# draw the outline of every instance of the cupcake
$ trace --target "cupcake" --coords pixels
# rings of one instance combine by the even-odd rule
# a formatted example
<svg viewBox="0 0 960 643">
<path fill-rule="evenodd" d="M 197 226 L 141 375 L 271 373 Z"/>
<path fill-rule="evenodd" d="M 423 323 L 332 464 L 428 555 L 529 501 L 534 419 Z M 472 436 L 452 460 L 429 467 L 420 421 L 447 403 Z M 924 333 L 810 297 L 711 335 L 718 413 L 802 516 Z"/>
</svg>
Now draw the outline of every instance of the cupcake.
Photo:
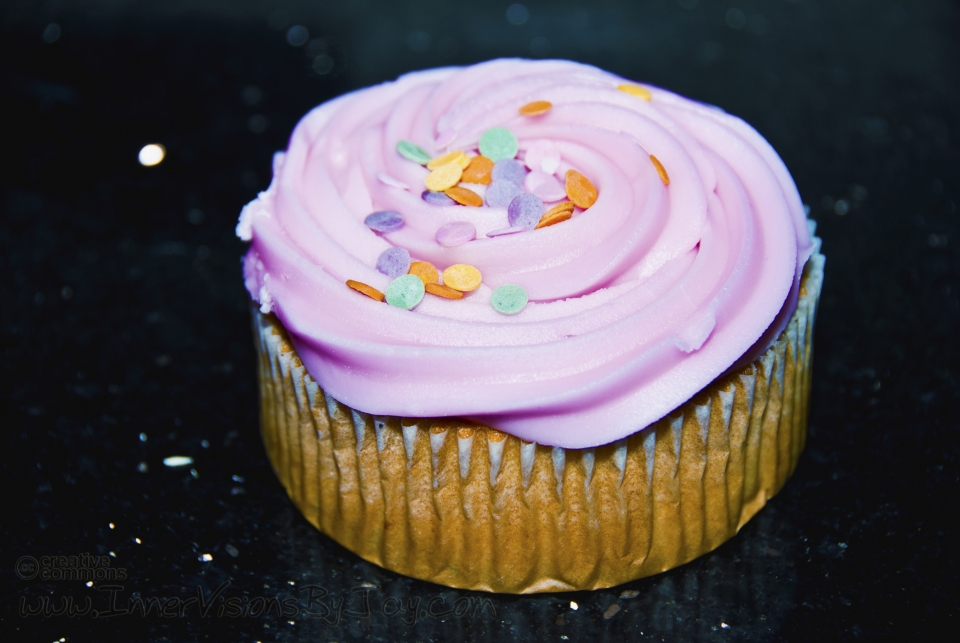
<svg viewBox="0 0 960 643">
<path fill-rule="evenodd" d="M 581 64 L 563 61 L 497 60 L 475 66 L 419 72 L 324 103 L 301 119 L 285 152 L 275 155 L 272 185 L 243 209 L 236 232 L 251 244 L 243 263 L 258 353 L 263 437 L 272 465 L 293 501 L 312 524 L 360 557 L 398 573 L 453 587 L 511 594 L 605 588 L 681 565 L 729 540 L 786 483 L 804 446 L 811 370 L 811 340 L 824 260 L 791 177 L 772 147 L 750 126 L 721 110 Z"/>
</svg>

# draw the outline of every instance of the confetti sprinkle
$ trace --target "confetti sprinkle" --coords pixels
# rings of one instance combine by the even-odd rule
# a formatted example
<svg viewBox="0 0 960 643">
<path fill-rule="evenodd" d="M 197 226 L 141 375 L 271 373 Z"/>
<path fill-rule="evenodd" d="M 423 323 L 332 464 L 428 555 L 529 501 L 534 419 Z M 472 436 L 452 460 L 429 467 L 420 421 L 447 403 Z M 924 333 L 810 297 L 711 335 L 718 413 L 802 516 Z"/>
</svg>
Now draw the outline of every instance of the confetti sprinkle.
<svg viewBox="0 0 960 643">
<path fill-rule="evenodd" d="M 508 181 L 493 181 L 486 190 L 484 197 L 486 205 L 492 207 L 507 207 L 513 199 L 522 193 L 522 189 L 515 183 Z"/>
<path fill-rule="evenodd" d="M 463 293 L 450 287 L 434 283 L 425 284 L 425 291 L 430 294 L 441 297 L 454 300 L 463 298 Z"/>
<path fill-rule="evenodd" d="M 564 186 L 558 181 L 554 175 L 542 171 L 536 170 L 528 174 L 524 182 L 524 187 L 527 192 L 533 193 L 540 197 L 544 202 L 554 202 L 566 198 L 566 192 Z"/>
<path fill-rule="evenodd" d="M 435 235 L 435 239 L 440 246 L 448 248 L 460 246 L 476 238 L 476 228 L 472 223 L 464 221 L 454 221 L 441 226 L 437 231 Z"/>
<path fill-rule="evenodd" d="M 482 276 L 479 270 L 472 266 L 465 264 L 454 264 L 444 270 L 442 274 L 444 285 L 462 292 L 467 292 L 472 291 L 478 288 L 482 281 Z"/>
<path fill-rule="evenodd" d="M 379 272 L 391 278 L 395 278 L 408 273 L 411 261 L 409 252 L 404 248 L 396 247 L 392 247 L 385 250 L 378 258 L 376 263 L 376 267 Z"/>
<path fill-rule="evenodd" d="M 621 608 L 618 604 L 614 603 L 609 606 L 604 612 L 603 615 L 604 619 L 610 619 L 619 612 Z"/>
<path fill-rule="evenodd" d="M 401 181 L 381 171 L 376 173 L 376 178 L 382 183 L 389 186 L 405 190 L 409 189 L 407 185 Z"/>
<path fill-rule="evenodd" d="M 502 159 L 515 157 L 519 149 L 517 140 L 513 133 L 507 129 L 502 127 L 495 127 L 487 130 L 482 134 L 479 140 L 479 147 L 480 153 L 495 162 Z"/>
<path fill-rule="evenodd" d="M 528 296 L 526 292 L 522 287 L 512 284 L 507 284 L 497 288 L 491 295 L 491 305 L 497 311 L 503 314 L 516 314 L 522 311 L 528 302 Z"/>
<path fill-rule="evenodd" d="M 491 238 L 501 236 L 508 235 L 520 232 L 524 232 L 528 230 L 526 227 L 520 226 L 511 226 L 507 227 L 501 228 L 487 232 L 486 236 Z"/>
<path fill-rule="evenodd" d="M 404 224 L 403 216 L 399 213 L 394 211 L 377 211 L 367 216 L 364 220 L 365 225 L 377 232 L 390 232 L 400 229 Z"/>
<path fill-rule="evenodd" d="M 401 140 L 397 144 L 397 150 L 401 155 L 410 160 L 421 165 L 426 165 L 431 159 L 430 155 L 419 146 L 409 141 Z"/>
<path fill-rule="evenodd" d="M 548 101 L 544 101 L 533 101 L 519 108 L 518 113 L 524 116 L 536 116 L 541 115 L 549 111 L 552 107 L 552 103 Z"/>
<path fill-rule="evenodd" d="M 412 309 L 423 299 L 425 291 L 425 284 L 417 275 L 407 274 L 394 279 L 388 286 L 385 294 L 387 303 L 393 306 L 408 310 Z"/>
<path fill-rule="evenodd" d="M 414 275 L 421 279 L 426 284 L 439 282 L 439 272 L 433 264 L 423 261 L 412 261 L 408 274 Z"/>
<path fill-rule="evenodd" d="M 494 166 L 494 162 L 485 156 L 479 155 L 471 158 L 471 162 L 464 170 L 461 181 L 486 185 L 491 184 L 491 173 Z"/>
<path fill-rule="evenodd" d="M 188 456 L 172 456 L 162 459 L 165 466 L 173 468 L 187 466 L 193 463 L 193 459 Z"/>
<path fill-rule="evenodd" d="M 428 190 L 424 190 L 421 195 L 422 200 L 433 205 L 450 206 L 455 205 L 456 202 L 443 192 L 435 192 Z"/>
<path fill-rule="evenodd" d="M 555 174 L 559 167 L 561 159 L 559 149 L 554 142 L 547 140 L 540 140 L 534 142 L 527 147 L 524 160 L 525 165 L 532 171 L 542 171 L 548 174 Z"/>
<path fill-rule="evenodd" d="M 571 218 L 574 208 L 574 203 L 567 201 L 551 208 L 542 216 L 535 229 L 538 229 L 550 226 L 560 222 L 565 221 Z"/>
<path fill-rule="evenodd" d="M 512 226 L 520 226 L 530 229 L 534 229 L 541 218 L 545 210 L 543 202 L 539 197 L 533 194 L 523 193 L 513 199 L 508 206 L 507 211 L 508 223 Z"/>
<path fill-rule="evenodd" d="M 650 158 L 656 169 L 663 183 L 667 186 L 671 183 L 668 175 L 664 167 L 659 160 L 655 156 L 651 154 Z"/>
<path fill-rule="evenodd" d="M 464 187 L 455 186 L 446 190 L 444 194 L 455 202 L 461 205 L 473 207 L 478 207 L 483 204 L 483 200 L 476 192 Z"/>
<path fill-rule="evenodd" d="M 463 170 L 470 164 L 471 160 L 462 150 L 455 150 L 431 159 L 427 164 L 427 169 L 434 170 L 449 163 L 458 163 Z"/>
<path fill-rule="evenodd" d="M 458 162 L 454 161 L 438 167 L 431 172 L 425 179 L 425 184 L 428 189 L 432 191 L 442 192 L 456 185 L 460 180 L 462 176 L 463 168 Z"/>
<path fill-rule="evenodd" d="M 652 93 L 646 88 L 640 85 L 630 83 L 618 85 L 617 89 L 623 92 L 637 97 L 647 101 L 652 101 Z"/>
<path fill-rule="evenodd" d="M 585 176 L 576 170 L 571 169 L 566 172 L 565 179 L 566 179 L 565 188 L 567 195 L 574 204 L 582 209 L 587 209 L 596 202 L 598 195 L 596 188 Z"/>
<path fill-rule="evenodd" d="M 368 285 L 358 281 L 352 280 L 346 280 L 346 285 L 352 289 L 373 299 L 380 302 L 384 301 L 385 297 L 383 293 L 376 289 Z"/>
<path fill-rule="evenodd" d="M 491 172 L 491 177 L 493 181 L 499 181 L 503 180 L 512 182 L 522 186 L 527 175 L 527 170 L 522 163 L 512 158 L 499 160 L 495 163 Z"/>
</svg>

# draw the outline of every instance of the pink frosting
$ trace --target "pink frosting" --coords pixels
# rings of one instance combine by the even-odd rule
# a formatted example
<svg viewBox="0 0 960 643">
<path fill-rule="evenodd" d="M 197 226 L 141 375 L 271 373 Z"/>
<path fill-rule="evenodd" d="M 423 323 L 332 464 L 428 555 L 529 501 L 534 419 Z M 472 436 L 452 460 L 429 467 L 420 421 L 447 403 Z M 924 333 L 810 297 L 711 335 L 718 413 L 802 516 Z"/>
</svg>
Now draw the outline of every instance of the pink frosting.
<svg viewBox="0 0 960 643">
<path fill-rule="evenodd" d="M 252 242 L 244 263 L 245 284 L 252 297 L 279 317 L 310 374 L 334 398 L 365 413 L 414 417 L 463 416 L 531 441 L 572 449 L 614 442 L 664 417 L 733 366 L 756 357 L 776 339 L 794 311 L 800 271 L 812 248 L 798 191 L 778 155 L 756 131 L 736 117 L 651 86 L 651 102 L 618 90 L 623 79 L 589 66 L 563 61 L 497 60 L 467 68 L 447 68 L 409 74 L 391 82 L 349 94 L 315 108 L 297 125 L 286 153 L 276 155 L 272 186 L 243 210 L 237 234 Z M 506 127 L 518 137 L 521 161 L 533 149 L 538 171 L 577 169 L 594 183 L 600 198 L 568 221 L 537 230 L 487 238 L 486 232 L 507 227 L 506 208 L 431 205 L 420 198 L 428 170 L 396 153 L 398 140 L 414 141 L 432 155 L 459 148 L 474 154 L 481 133 L 494 126 Z M 385 291 L 390 279 L 376 270 L 377 257 L 391 245 L 405 247 L 414 259 L 432 262 L 441 270 L 457 262 L 473 265 L 483 273 L 483 285 L 460 301 L 428 296 L 411 312 L 369 299 L 344 285 L 349 278 Z M 524 287 L 531 301 L 519 315 L 501 315 L 489 305 L 492 289 L 509 282 Z M 451 221 L 468 221 L 478 229 L 475 241 L 444 248 L 435 239 L 437 229 Z M 367 228 L 362 220 L 375 210 L 394 210 L 406 217 L 403 229 L 382 235 Z M 539 117 L 519 116 L 518 107 L 535 100 L 549 100 L 554 108 Z M 668 171 L 670 184 L 665 186 L 649 156 L 653 154 Z"/>
</svg>

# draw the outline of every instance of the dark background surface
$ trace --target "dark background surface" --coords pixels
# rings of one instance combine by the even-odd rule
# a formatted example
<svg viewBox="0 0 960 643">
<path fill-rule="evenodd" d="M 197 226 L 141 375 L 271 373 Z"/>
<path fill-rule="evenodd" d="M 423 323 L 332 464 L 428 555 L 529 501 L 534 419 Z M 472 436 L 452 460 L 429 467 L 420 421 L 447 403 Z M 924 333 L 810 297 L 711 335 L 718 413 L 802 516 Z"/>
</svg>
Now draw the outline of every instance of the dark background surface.
<svg viewBox="0 0 960 643">
<path fill-rule="evenodd" d="M 111 632 L 157 641 L 538 640 L 885 640 L 955 630 L 957 623 L 958 368 L 960 212 L 960 8 L 952 2 L 692 0 L 533 3 L 507 11 L 508 3 L 183 1 L 148 3 L 117 1 L 4 2 L 0 8 L 3 157 L 0 240 L 0 421 L 7 444 L 0 466 L 7 509 L 2 520 L 3 640 L 106 640 Z M 730 542 L 680 569 L 604 591 L 527 597 L 489 596 L 409 580 L 365 563 L 311 528 L 289 502 L 267 462 L 259 436 L 254 354 L 239 263 L 244 247 L 232 234 L 240 208 L 268 184 L 271 157 L 306 110 L 333 96 L 416 69 L 480 61 L 499 56 L 560 57 L 583 61 L 723 107 L 754 125 L 783 156 L 817 222 L 828 264 L 818 327 L 809 439 L 797 471 L 782 492 Z M 33 579 L 21 556 L 102 555 L 126 577 L 114 583 Z M 110 584 L 122 610 L 134 599 L 169 598 L 168 617 L 135 613 L 107 615 Z M 205 617 L 189 599 L 218 589 L 245 613 L 231 619 L 218 601 Z M 140 167 L 137 151 L 150 141 L 165 144 L 168 157 L 157 167 Z M 312 613 L 259 614 L 268 598 L 305 606 L 313 590 Z M 80 610 L 87 602 L 100 614 L 54 615 L 70 601 Z M 172 454 L 194 458 L 186 468 L 163 466 Z"/>
</svg>

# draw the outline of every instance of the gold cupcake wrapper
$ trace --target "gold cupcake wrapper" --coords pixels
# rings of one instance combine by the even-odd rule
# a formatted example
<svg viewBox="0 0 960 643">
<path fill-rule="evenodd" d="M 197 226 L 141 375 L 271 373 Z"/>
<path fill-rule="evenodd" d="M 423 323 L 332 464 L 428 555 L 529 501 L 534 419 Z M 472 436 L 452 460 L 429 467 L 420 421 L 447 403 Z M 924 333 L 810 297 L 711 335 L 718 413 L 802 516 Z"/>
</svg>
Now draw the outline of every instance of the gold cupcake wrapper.
<svg viewBox="0 0 960 643">
<path fill-rule="evenodd" d="M 713 549 L 731 537 L 780 489 L 795 468 L 805 442 L 810 385 L 813 324 L 822 281 L 823 256 L 816 251 L 805 268 L 797 310 L 780 339 L 748 368 L 718 380 L 666 418 L 616 443 L 589 449 L 566 449 L 529 443 L 499 431 L 454 418 L 405 418 L 374 416 L 351 409 L 325 394 L 305 369 L 278 320 L 253 309 L 256 342 L 259 347 L 262 433 L 273 468 L 303 515 L 321 531 L 366 560 L 401 574 L 449 586 L 490 592 L 527 593 L 606 588 L 673 568 Z"/>
</svg>

